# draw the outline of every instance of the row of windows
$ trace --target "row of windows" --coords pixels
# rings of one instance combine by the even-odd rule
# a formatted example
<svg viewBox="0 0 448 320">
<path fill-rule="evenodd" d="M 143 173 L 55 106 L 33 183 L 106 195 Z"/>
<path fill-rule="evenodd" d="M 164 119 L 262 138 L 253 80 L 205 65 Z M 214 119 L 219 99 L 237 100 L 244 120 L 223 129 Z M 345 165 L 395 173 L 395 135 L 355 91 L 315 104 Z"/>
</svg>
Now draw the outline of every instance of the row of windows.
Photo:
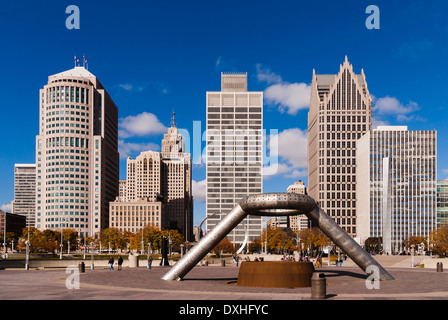
<svg viewBox="0 0 448 320">
<path fill-rule="evenodd" d="M 89 89 L 71 86 L 56 86 L 47 88 L 46 93 L 46 103 L 65 102 L 73 102 L 89 104 Z"/>
</svg>

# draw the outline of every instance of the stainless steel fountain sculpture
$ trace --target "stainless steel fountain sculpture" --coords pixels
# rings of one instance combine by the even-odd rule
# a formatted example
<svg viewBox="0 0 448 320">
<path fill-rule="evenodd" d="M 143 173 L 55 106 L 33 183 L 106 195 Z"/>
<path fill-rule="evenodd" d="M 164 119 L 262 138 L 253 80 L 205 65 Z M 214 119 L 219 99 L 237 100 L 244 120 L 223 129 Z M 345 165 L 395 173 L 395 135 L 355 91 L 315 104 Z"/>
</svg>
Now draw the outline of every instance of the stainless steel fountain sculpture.
<svg viewBox="0 0 448 320">
<path fill-rule="evenodd" d="M 247 197 L 234 207 L 226 217 L 212 230 L 203 238 L 161 278 L 164 280 L 180 280 L 193 268 L 224 238 L 248 215 L 265 216 L 286 216 L 302 214 L 306 215 L 311 221 L 312 225 L 319 228 L 365 272 L 369 266 L 374 266 L 378 268 L 380 280 L 393 280 L 394 278 L 374 259 L 348 234 L 330 217 L 317 205 L 313 198 L 305 195 L 290 193 L 266 193 Z"/>
</svg>

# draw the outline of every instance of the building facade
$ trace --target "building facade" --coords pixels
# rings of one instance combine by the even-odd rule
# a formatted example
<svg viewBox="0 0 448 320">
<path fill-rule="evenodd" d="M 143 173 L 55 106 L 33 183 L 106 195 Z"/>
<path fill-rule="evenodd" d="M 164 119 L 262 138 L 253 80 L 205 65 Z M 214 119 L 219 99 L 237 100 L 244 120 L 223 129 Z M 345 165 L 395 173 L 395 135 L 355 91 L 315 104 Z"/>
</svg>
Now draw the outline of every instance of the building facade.
<svg viewBox="0 0 448 320">
<path fill-rule="evenodd" d="M 293 231 L 297 231 L 308 228 L 309 227 L 308 218 L 304 215 L 296 215 L 294 216 L 290 216 L 288 217 L 289 221 L 289 226 Z M 302 181 L 298 181 L 291 185 L 287 188 L 287 193 L 307 194 L 307 190 L 304 183 Z"/>
<path fill-rule="evenodd" d="M 194 241 L 193 228 L 193 199 L 191 189 L 192 182 L 191 169 L 191 154 L 185 152 L 185 147 L 182 136 L 176 126 L 175 119 L 173 114 L 172 124 L 162 141 L 162 152 L 150 151 L 141 152 L 135 159 L 127 158 L 127 178 L 125 183 L 126 187 L 126 198 L 124 202 L 121 198 L 111 204 L 111 210 L 117 206 L 137 206 L 144 202 L 149 206 L 157 208 L 160 217 L 158 226 L 163 230 L 170 229 L 176 229 L 184 236 L 186 241 Z M 121 201 L 127 204 L 120 204 Z"/>
<path fill-rule="evenodd" d="M 115 228 L 121 231 L 137 232 L 146 226 L 154 227 L 158 229 L 162 229 L 162 220 L 163 206 L 162 202 L 150 201 L 147 199 L 141 199 L 133 202 L 125 202 L 115 201 L 110 203 L 110 227 Z"/>
<path fill-rule="evenodd" d="M 96 236 L 109 225 L 109 202 L 115 200 L 119 192 L 118 109 L 98 79 L 84 67 L 77 66 L 73 69 L 48 77 L 48 84 L 40 90 L 39 133 L 36 138 L 36 226 L 39 230 L 70 228 L 76 229 L 81 235 Z"/>
<path fill-rule="evenodd" d="M 23 229 L 27 227 L 26 222 L 26 216 L 22 215 L 14 214 L 10 213 L 0 210 L 0 233 L 3 235 L 6 228 L 6 233 L 14 233 L 15 238 L 16 237 L 21 237 L 23 233 Z M 3 236 L 1 240 L 2 245 L 4 241 L 4 240 Z"/>
<path fill-rule="evenodd" d="M 12 205 L 12 213 L 19 215 L 26 216 L 27 226 L 31 227 L 35 227 L 35 218 L 36 196 L 36 164 L 15 164 L 14 171 L 14 199 Z"/>
<path fill-rule="evenodd" d="M 212 230 L 234 207 L 243 198 L 250 195 L 262 193 L 263 187 L 262 175 L 263 153 L 262 149 L 263 137 L 263 93 L 247 91 L 247 73 L 221 73 L 221 91 L 206 92 L 207 127 L 206 136 L 206 179 L 207 183 L 206 194 L 206 232 Z M 227 236 L 232 243 L 238 246 L 243 244 L 247 235 L 248 241 L 252 241 L 262 233 L 262 217 L 249 216 L 241 223 Z"/>
<path fill-rule="evenodd" d="M 317 74 L 313 71 L 309 113 L 308 118 L 308 194 L 317 201 L 320 207 L 325 211 L 348 233 L 353 237 L 357 235 L 356 224 L 356 141 L 367 132 L 371 130 L 372 124 L 372 103 L 363 69 L 360 74 L 354 74 L 353 67 L 346 58 L 337 74 Z"/>
<path fill-rule="evenodd" d="M 439 180 L 437 183 L 437 226 L 444 226 L 448 225 L 448 179 L 444 180 Z"/>
<path fill-rule="evenodd" d="M 162 159 L 161 164 L 162 181 L 161 188 L 161 192 L 165 206 L 166 229 L 178 229 L 185 237 L 187 241 L 194 241 L 193 226 L 193 208 L 192 185 L 192 167 L 191 154 L 185 152 L 185 144 L 176 124 L 175 115 L 173 112 L 172 122 L 167 134 L 165 134 L 161 144 L 162 148 L 161 155 Z"/>
<path fill-rule="evenodd" d="M 358 234 L 362 244 L 368 237 L 382 237 L 384 253 L 394 253 L 408 249 L 404 247 L 404 241 L 410 236 L 421 236 L 428 237 L 431 231 L 435 230 L 437 222 L 437 131 L 409 131 L 406 126 L 381 126 L 370 132 L 357 141 L 357 216 Z"/>
</svg>

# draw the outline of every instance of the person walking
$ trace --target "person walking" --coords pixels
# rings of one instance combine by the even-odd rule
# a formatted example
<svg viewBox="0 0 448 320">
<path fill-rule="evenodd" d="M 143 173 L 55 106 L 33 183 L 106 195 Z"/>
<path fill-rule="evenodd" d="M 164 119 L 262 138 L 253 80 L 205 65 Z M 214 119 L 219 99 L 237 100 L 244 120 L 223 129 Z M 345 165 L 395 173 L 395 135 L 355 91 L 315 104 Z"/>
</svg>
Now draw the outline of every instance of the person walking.
<svg viewBox="0 0 448 320">
<path fill-rule="evenodd" d="M 151 255 L 149 253 L 148 255 L 148 269 L 151 269 L 153 259 Z"/>
<path fill-rule="evenodd" d="M 110 264 L 110 266 L 109 270 L 114 270 L 113 267 L 114 262 L 114 258 L 111 256 L 108 263 Z"/>
<path fill-rule="evenodd" d="M 122 270 L 122 266 L 123 260 L 122 256 L 119 256 L 118 261 L 118 269 L 119 271 Z"/>
</svg>

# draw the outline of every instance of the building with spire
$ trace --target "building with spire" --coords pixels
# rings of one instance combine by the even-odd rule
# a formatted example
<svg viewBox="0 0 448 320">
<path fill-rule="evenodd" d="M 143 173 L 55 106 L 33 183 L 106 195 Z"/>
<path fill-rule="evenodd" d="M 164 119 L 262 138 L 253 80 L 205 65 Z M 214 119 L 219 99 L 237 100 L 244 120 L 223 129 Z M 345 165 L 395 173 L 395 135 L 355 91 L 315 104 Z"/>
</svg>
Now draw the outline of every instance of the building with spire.
<svg viewBox="0 0 448 320">
<path fill-rule="evenodd" d="M 80 234 L 94 237 L 109 226 L 109 202 L 114 200 L 119 191 L 118 114 L 118 109 L 105 89 L 97 78 L 83 66 L 76 65 L 73 69 L 50 76 L 47 83 L 39 93 L 39 133 L 36 137 L 36 203 L 35 226 L 41 230 L 48 229 L 59 230 L 65 228 L 75 228 Z"/>
<path fill-rule="evenodd" d="M 194 241 L 193 228 L 193 208 L 192 185 L 192 171 L 191 154 L 185 152 L 185 144 L 181 135 L 176 125 L 175 114 L 173 111 L 171 126 L 162 141 L 161 162 L 161 193 L 165 207 L 165 219 L 166 223 L 165 228 L 172 229 L 178 229 L 185 237 L 187 241 Z"/>
<path fill-rule="evenodd" d="M 120 198 L 111 203 L 111 222 L 110 226 L 125 231 L 135 232 L 148 225 L 165 230 L 177 230 L 184 235 L 186 241 L 194 241 L 193 230 L 193 202 L 191 184 L 191 154 L 185 152 L 185 144 L 176 124 L 174 112 L 170 126 L 162 141 L 162 152 L 144 151 L 135 159 L 127 158 L 127 178 L 125 183 L 126 187 L 126 199 Z"/>
<path fill-rule="evenodd" d="M 356 236 L 356 144 L 357 140 L 372 128 L 372 99 L 369 93 L 365 75 L 363 69 L 360 74 L 354 74 L 353 67 L 345 56 L 345 61 L 341 64 L 338 74 L 318 74 L 313 70 L 310 101 L 310 107 L 308 115 L 308 194 L 317 201 L 320 207 L 324 210 L 350 235 Z"/>
</svg>

